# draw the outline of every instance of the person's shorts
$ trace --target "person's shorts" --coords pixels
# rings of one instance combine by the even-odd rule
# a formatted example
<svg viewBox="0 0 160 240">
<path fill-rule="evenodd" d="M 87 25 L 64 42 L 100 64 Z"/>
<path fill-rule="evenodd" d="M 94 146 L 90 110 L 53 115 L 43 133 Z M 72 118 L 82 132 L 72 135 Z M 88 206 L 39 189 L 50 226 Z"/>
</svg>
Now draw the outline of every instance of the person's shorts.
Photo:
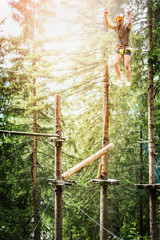
<svg viewBox="0 0 160 240">
<path fill-rule="evenodd" d="M 115 52 L 122 55 L 122 56 L 127 55 L 131 56 L 131 51 L 126 49 L 119 49 L 118 51 L 116 50 Z"/>
</svg>

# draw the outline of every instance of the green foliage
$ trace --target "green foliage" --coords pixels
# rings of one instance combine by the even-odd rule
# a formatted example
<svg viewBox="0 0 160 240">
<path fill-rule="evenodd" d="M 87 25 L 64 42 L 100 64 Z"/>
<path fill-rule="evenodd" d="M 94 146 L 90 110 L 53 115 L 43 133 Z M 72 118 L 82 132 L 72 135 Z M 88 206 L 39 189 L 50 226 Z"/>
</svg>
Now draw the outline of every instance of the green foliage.
<svg viewBox="0 0 160 240">
<path fill-rule="evenodd" d="M 122 229 L 122 235 L 125 240 L 126 238 L 129 239 L 136 240 L 140 240 L 140 236 L 138 236 L 138 232 L 136 228 L 136 224 L 134 221 L 131 226 L 129 225 L 125 222 L 124 223 Z"/>
<path fill-rule="evenodd" d="M 30 174 L 31 163 L 28 157 L 25 156 L 25 151 L 27 150 L 26 143 L 21 142 L 20 138 L 14 138 L 9 137 L 5 138 L 1 138 L 0 155 L 1 155 L 0 164 L 0 173 L 1 177 L 0 182 L 0 199 L 1 205 L 0 210 L 1 208 L 0 231 L 0 235 L 1 239 L 17 239 L 15 238 L 23 239 L 30 234 L 32 227 L 30 224 L 30 220 L 32 215 L 32 209 L 31 205 L 32 203 L 32 199 L 31 195 L 32 193 L 31 172 Z M 19 231 L 16 230 L 19 229 Z"/>
</svg>

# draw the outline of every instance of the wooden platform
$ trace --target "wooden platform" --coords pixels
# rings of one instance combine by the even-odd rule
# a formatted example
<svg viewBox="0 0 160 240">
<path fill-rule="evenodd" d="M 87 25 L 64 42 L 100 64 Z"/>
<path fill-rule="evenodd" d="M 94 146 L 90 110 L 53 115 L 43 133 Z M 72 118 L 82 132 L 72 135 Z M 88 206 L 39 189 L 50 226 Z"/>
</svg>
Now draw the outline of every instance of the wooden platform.
<svg viewBox="0 0 160 240">
<path fill-rule="evenodd" d="M 117 185 L 121 182 L 119 180 L 111 179 L 104 180 L 100 179 L 92 179 L 88 182 L 95 183 L 102 185 Z"/>
<path fill-rule="evenodd" d="M 154 189 L 152 190 L 156 189 L 158 189 L 156 190 L 160 189 L 160 184 L 134 184 L 135 188 L 140 189 L 147 189 L 151 190 Z"/>
<path fill-rule="evenodd" d="M 51 179 L 47 179 L 49 183 L 49 184 L 59 186 L 63 186 L 68 185 L 66 186 L 71 186 L 77 183 L 75 182 L 77 181 L 67 180 L 63 180 Z"/>
</svg>

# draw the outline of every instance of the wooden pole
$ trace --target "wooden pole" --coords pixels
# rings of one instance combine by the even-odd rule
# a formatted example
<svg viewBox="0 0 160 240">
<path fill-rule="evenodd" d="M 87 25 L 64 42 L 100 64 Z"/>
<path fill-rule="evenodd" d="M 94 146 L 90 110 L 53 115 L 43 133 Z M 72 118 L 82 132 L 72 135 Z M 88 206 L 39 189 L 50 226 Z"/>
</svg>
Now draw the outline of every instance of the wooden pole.
<svg viewBox="0 0 160 240">
<path fill-rule="evenodd" d="M 56 186 L 55 191 L 55 235 L 54 240 L 62 240 L 62 186 Z M 58 180 L 62 180 L 62 165 L 61 161 L 62 143 L 60 142 L 56 142 L 55 145 L 55 178 Z M 55 98 L 55 133 L 59 135 L 61 139 L 61 99 L 60 95 L 56 95 Z"/>
<path fill-rule="evenodd" d="M 40 231 L 39 218 L 40 220 L 39 213 L 39 207 L 40 203 L 39 198 L 39 192 L 37 174 L 37 138 L 35 135 L 33 138 L 33 177 L 34 191 L 33 195 L 34 201 L 34 223 L 35 227 L 34 236 L 34 240 L 40 240 Z M 36 111 L 37 103 L 37 99 L 36 101 L 37 93 L 36 78 L 33 78 L 33 88 L 34 104 L 33 104 L 35 109 L 33 115 L 33 132 L 36 133 L 37 133 L 37 109 Z M 35 52 L 35 47 L 33 44 L 32 40 L 34 41 L 35 37 L 35 32 L 36 34 L 35 27 L 35 4 L 33 1 L 32 10 L 32 19 L 33 19 L 32 23 L 33 25 L 31 26 L 32 36 L 31 42 L 32 49 L 31 53 L 34 54 Z M 35 66 L 35 60 L 33 60 L 32 63 L 33 66 Z"/>
<path fill-rule="evenodd" d="M 104 64 L 103 69 L 103 113 L 103 127 L 102 146 L 104 147 L 108 145 L 109 143 L 108 137 L 109 121 L 109 108 L 108 99 L 109 101 L 108 92 L 109 85 L 108 82 L 108 62 L 107 64 L 108 59 L 103 61 Z M 107 233 L 105 229 L 107 229 L 107 185 L 100 185 L 100 226 L 101 224 L 100 231 L 100 240 L 107 240 Z M 102 157 L 102 164 L 101 179 L 107 180 L 108 160 L 108 153 L 106 152 Z"/>
<path fill-rule="evenodd" d="M 32 132 L 34 133 L 30 132 L 24 132 L 14 131 L 0 130 L 0 134 L 16 135 L 21 135 L 28 136 L 33 137 L 31 136 L 42 137 L 53 137 L 53 138 L 55 137 L 56 138 L 60 136 L 57 134 L 50 134 L 42 133 Z"/>
<path fill-rule="evenodd" d="M 99 158 L 103 155 L 110 149 L 114 147 L 114 146 L 111 142 L 110 144 L 106 146 L 91 156 L 81 162 L 75 166 L 64 173 L 62 175 L 64 179 L 67 179 L 74 174 L 78 172 L 83 168 L 86 166 L 87 166 Z"/>
<path fill-rule="evenodd" d="M 33 136 L 33 180 L 34 188 L 33 192 L 34 206 L 34 224 L 35 228 L 34 235 L 34 240 L 40 240 L 40 231 L 39 218 L 40 220 L 39 213 L 39 191 L 38 186 L 37 169 L 37 136 Z M 35 109 L 33 116 L 33 131 L 36 135 L 37 131 L 37 112 Z M 36 79 L 33 79 L 33 94 L 35 98 L 36 96 Z M 34 107 L 36 107 L 36 101 L 34 104 Z"/>
<path fill-rule="evenodd" d="M 149 147 L 148 145 L 149 151 L 149 184 L 156 184 L 155 167 L 155 151 L 154 132 L 154 102 L 153 81 L 153 61 L 151 56 L 152 52 L 152 21 L 153 17 L 152 6 L 153 2 L 152 0 L 148 0 L 148 51 L 149 55 L 148 60 L 148 127 Z M 156 190 L 151 189 L 150 192 L 149 197 L 149 201 L 150 221 L 150 239 L 152 240 L 156 240 L 157 238 L 157 231 L 156 210 Z"/>
<path fill-rule="evenodd" d="M 144 197 L 140 196 L 140 200 L 139 213 L 139 231 L 140 239 L 143 240 L 143 198 Z M 140 144 L 140 162 L 141 166 L 140 175 L 140 184 L 144 183 L 143 182 L 142 166 L 143 160 L 143 151 L 142 142 Z M 142 126 L 140 129 L 140 139 L 142 140 Z"/>
<path fill-rule="evenodd" d="M 103 68 L 104 66 L 103 87 L 103 114 L 102 112 L 103 118 L 103 130 L 102 143 L 102 147 L 104 147 L 108 145 L 109 143 L 108 135 L 109 123 L 109 99 L 108 92 L 109 88 L 108 79 L 108 67 L 107 62 L 105 59 L 103 62 L 104 64 Z M 102 165 L 101 178 L 103 179 L 107 179 L 108 161 L 108 155 L 107 153 L 102 156 Z"/>
</svg>

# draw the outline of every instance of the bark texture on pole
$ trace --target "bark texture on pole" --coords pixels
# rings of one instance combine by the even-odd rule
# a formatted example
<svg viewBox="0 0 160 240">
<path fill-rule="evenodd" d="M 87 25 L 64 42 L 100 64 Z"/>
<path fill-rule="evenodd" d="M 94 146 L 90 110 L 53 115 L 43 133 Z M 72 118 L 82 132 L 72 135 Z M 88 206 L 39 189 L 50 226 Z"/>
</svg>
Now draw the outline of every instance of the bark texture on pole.
<svg viewBox="0 0 160 240">
<path fill-rule="evenodd" d="M 102 112 L 103 118 L 103 130 L 102 143 L 102 147 L 104 147 L 109 144 L 108 134 L 109 124 L 109 100 L 108 91 L 109 87 L 108 80 L 108 64 L 106 60 L 104 60 L 103 63 L 104 63 L 103 70 L 103 75 L 104 73 L 103 80 L 103 114 Z M 107 153 L 102 156 L 102 165 L 101 178 L 103 179 L 107 179 L 108 161 L 108 155 Z"/>
<path fill-rule="evenodd" d="M 140 239 L 143 240 L 143 198 L 144 197 L 140 196 L 140 200 L 139 213 L 139 231 Z M 143 161 L 143 151 L 142 142 L 140 144 L 140 163 L 142 167 Z M 142 168 L 141 166 L 140 175 L 140 184 L 144 183 L 143 182 L 143 179 Z M 140 133 L 140 139 L 142 140 L 142 128 L 141 126 Z"/>
<path fill-rule="evenodd" d="M 54 239 L 57 240 L 62 240 L 62 188 L 61 186 L 57 186 L 55 189 L 55 235 Z"/>
<path fill-rule="evenodd" d="M 62 144 L 61 142 L 56 142 L 55 145 L 55 175 L 56 179 L 62 179 L 62 162 L 61 158 Z M 55 98 L 55 133 L 59 135 L 60 139 L 61 137 L 61 97 L 60 95 L 56 95 Z"/>
<path fill-rule="evenodd" d="M 40 235 L 39 212 L 39 193 L 37 175 L 37 138 L 35 135 L 33 138 L 33 174 L 34 192 L 34 221 L 35 229 L 34 236 L 34 240 L 40 240 Z M 31 41 L 35 39 L 35 5 L 33 1 L 32 10 L 32 16 L 33 20 L 32 22 L 31 31 L 32 35 L 30 39 Z M 37 105 L 36 99 L 37 93 L 36 78 L 33 78 L 33 88 L 34 104 L 33 104 L 35 109 Z M 33 119 L 33 132 L 36 133 L 37 133 L 37 112 L 38 111 L 34 110 Z M 32 41 L 31 46 L 31 53 L 35 54 L 35 47 Z M 33 60 L 32 63 L 33 67 L 35 64 L 35 60 Z"/>
<path fill-rule="evenodd" d="M 152 49 L 152 24 L 153 14 L 152 10 L 153 2 L 152 0 L 148 0 L 148 126 L 149 147 L 148 145 L 149 151 L 149 184 L 155 184 L 156 182 L 155 169 L 155 151 L 154 132 L 154 102 L 153 81 L 153 70 Z M 157 231 L 156 210 L 156 190 L 150 190 L 149 199 L 150 222 L 150 239 L 152 240 L 156 240 L 157 238 Z"/>
<path fill-rule="evenodd" d="M 149 129 L 148 127 L 149 133 L 149 182 L 150 184 L 154 184 L 156 183 L 155 170 L 155 151 L 154 132 L 154 100 L 153 81 L 153 62 L 151 57 L 152 51 L 152 6 L 150 5 L 148 5 L 148 31 L 149 29 L 148 36 L 148 54 L 149 52 L 148 61 L 148 121 Z M 147 2 L 151 2 L 153 1 L 149 1 Z"/>
<path fill-rule="evenodd" d="M 100 185 L 100 226 L 101 224 L 100 231 L 100 240 L 107 240 L 107 231 L 104 229 L 107 229 L 107 185 Z"/>
<path fill-rule="evenodd" d="M 103 61 L 103 105 L 103 127 L 102 146 L 105 147 L 109 142 L 108 136 L 109 124 L 109 103 L 108 105 L 109 99 L 109 94 L 108 96 L 109 91 L 108 77 L 108 59 Z M 107 185 L 101 185 L 100 188 L 100 225 L 103 227 L 100 227 L 100 240 L 107 240 L 107 233 L 105 229 L 107 229 Z M 107 180 L 108 160 L 108 153 L 107 153 L 102 156 L 102 164 L 101 179 Z"/>
<path fill-rule="evenodd" d="M 33 179 L 34 189 L 33 193 L 34 203 L 34 223 L 35 229 L 34 236 L 34 240 L 39 240 L 40 238 L 40 227 L 38 223 L 39 223 L 39 192 L 38 188 L 37 171 L 37 138 L 35 135 L 33 138 Z M 36 133 L 37 133 L 37 112 L 35 109 L 33 117 L 33 132 Z M 35 98 L 36 96 L 36 79 L 34 79 L 33 82 L 33 94 Z M 35 108 L 36 106 L 36 101 L 34 104 Z"/>
<path fill-rule="evenodd" d="M 62 240 L 62 186 L 56 186 L 55 191 L 55 235 L 54 240 Z M 62 178 L 62 162 L 61 158 L 62 148 L 62 143 L 60 142 L 56 142 L 55 145 L 55 178 L 59 180 L 63 179 Z M 55 133 L 59 135 L 61 139 L 61 97 L 60 95 L 56 95 L 55 98 Z"/>
</svg>

